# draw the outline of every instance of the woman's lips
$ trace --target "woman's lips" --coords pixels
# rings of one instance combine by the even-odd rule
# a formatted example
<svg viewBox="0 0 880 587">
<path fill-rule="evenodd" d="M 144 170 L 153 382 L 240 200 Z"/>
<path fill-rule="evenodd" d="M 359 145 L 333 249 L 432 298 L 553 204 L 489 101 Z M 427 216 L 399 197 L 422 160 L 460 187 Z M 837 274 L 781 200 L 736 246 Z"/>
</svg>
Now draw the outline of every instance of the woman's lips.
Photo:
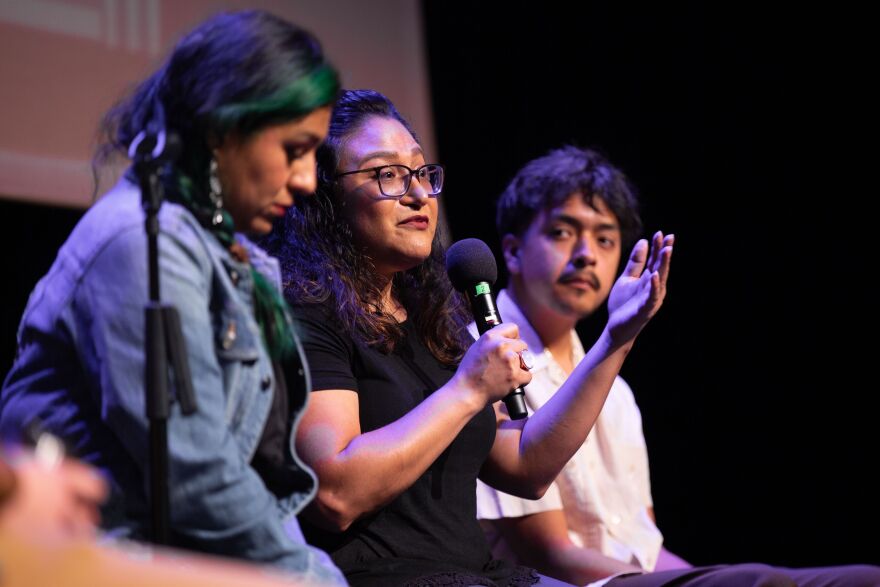
<svg viewBox="0 0 880 587">
<path fill-rule="evenodd" d="M 289 207 L 278 204 L 272 204 L 270 207 L 270 212 L 273 216 L 280 217 L 285 215 Z"/>
<path fill-rule="evenodd" d="M 405 219 L 399 223 L 399 225 L 409 227 L 420 229 L 426 229 L 430 226 L 430 221 L 428 217 L 424 215 L 415 215 Z"/>
</svg>

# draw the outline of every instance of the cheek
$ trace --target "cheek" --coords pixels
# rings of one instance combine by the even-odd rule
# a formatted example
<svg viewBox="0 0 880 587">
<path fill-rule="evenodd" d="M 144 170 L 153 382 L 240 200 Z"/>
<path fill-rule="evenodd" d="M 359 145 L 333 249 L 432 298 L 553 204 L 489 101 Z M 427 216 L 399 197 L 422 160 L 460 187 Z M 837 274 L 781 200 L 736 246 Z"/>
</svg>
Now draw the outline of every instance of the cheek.
<svg viewBox="0 0 880 587">
<path fill-rule="evenodd" d="M 234 214 L 242 212 L 243 209 L 247 207 L 249 202 L 253 199 L 252 194 L 254 187 L 254 182 L 250 179 L 246 169 L 242 168 L 231 169 L 222 180 L 222 192 L 223 206 Z"/>
<path fill-rule="evenodd" d="M 560 275 L 556 270 L 554 265 L 545 257 L 529 257 L 523 256 L 521 259 L 521 274 L 525 282 L 529 284 L 529 287 L 537 289 L 548 290 L 554 287 Z"/>
<path fill-rule="evenodd" d="M 430 198 L 427 205 L 428 215 L 432 221 L 432 225 L 436 226 L 439 219 L 439 204 L 437 198 Z"/>
<path fill-rule="evenodd" d="M 347 203 L 345 209 L 345 217 L 352 229 L 353 237 L 363 245 L 368 246 L 382 242 L 388 238 L 389 229 L 384 206 L 385 202 L 366 202 L 356 199 Z"/>
<path fill-rule="evenodd" d="M 252 165 L 243 165 L 238 167 L 230 174 L 229 181 L 229 189 L 226 194 L 226 198 L 232 197 L 239 206 L 246 205 L 253 205 L 259 197 L 265 190 L 266 179 L 260 169 Z"/>
<path fill-rule="evenodd" d="M 531 250 L 522 256 L 522 261 L 524 265 L 523 270 L 531 272 L 533 276 L 542 282 L 555 283 L 562 274 L 569 257 L 564 253 L 551 246 L 547 246 L 537 250 Z"/>
<path fill-rule="evenodd" d="M 271 161 L 265 161 L 260 165 L 254 166 L 252 175 L 255 186 L 259 186 L 261 192 L 274 195 L 283 189 L 286 183 L 288 175 L 288 167 L 284 164 Z"/>
</svg>

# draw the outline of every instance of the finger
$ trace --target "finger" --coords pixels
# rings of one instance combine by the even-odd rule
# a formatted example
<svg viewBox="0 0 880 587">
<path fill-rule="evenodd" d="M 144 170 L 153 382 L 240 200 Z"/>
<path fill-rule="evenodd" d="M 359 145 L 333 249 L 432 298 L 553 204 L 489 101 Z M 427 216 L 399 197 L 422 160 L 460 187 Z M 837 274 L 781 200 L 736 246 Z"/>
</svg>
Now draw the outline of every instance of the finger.
<svg viewBox="0 0 880 587">
<path fill-rule="evenodd" d="M 514 389 L 519 387 L 528 385 L 532 379 L 532 375 L 530 371 L 521 369 L 516 372 L 515 378 L 516 380 L 514 387 Z"/>
<path fill-rule="evenodd" d="M 61 473 L 64 477 L 65 482 L 72 492 L 79 500 L 99 504 L 106 499 L 108 491 L 107 483 L 94 469 L 83 463 L 67 459 L 61 464 Z"/>
<path fill-rule="evenodd" d="M 492 337 L 501 337 L 509 339 L 519 339 L 518 326 L 514 323 L 502 323 L 490 329 L 487 333 L 491 333 Z"/>
<path fill-rule="evenodd" d="M 506 339 L 500 343 L 499 348 L 501 349 L 505 356 L 509 353 L 515 354 L 517 358 L 516 361 L 518 365 L 519 359 L 519 354 L 528 348 L 526 343 L 520 339 Z"/>
<path fill-rule="evenodd" d="M 649 301 L 648 303 L 650 316 L 654 315 L 660 307 L 665 297 L 665 288 L 661 280 L 658 272 L 652 272 L 650 279 L 650 288 Z"/>
<path fill-rule="evenodd" d="M 657 271 L 662 285 L 665 291 L 671 264 L 671 259 L 673 251 L 673 246 L 664 246 L 661 252 L 660 259 L 660 265 Z"/>
<path fill-rule="evenodd" d="M 520 366 L 520 357 L 519 352 L 511 350 L 507 350 L 503 356 L 510 370 L 510 373 L 514 375 L 517 371 L 521 371 Z"/>
<path fill-rule="evenodd" d="M 648 242 L 644 239 L 640 239 L 634 246 L 631 253 L 626 267 L 623 274 L 630 277 L 639 277 L 643 272 L 648 253 Z"/>
<path fill-rule="evenodd" d="M 663 239 L 663 235 L 662 231 L 658 231 L 653 234 L 650 250 L 650 254 L 646 267 L 648 271 L 652 272 L 656 270 L 659 262 L 659 253 L 662 247 Z"/>
</svg>

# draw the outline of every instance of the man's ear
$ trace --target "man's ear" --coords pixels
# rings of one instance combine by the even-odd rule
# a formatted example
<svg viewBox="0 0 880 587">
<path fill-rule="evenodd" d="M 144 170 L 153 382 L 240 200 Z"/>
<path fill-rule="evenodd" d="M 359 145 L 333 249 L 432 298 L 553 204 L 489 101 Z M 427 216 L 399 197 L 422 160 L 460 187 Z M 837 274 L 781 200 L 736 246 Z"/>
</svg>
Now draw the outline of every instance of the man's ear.
<svg viewBox="0 0 880 587">
<path fill-rule="evenodd" d="M 505 234 L 502 239 L 502 251 L 506 266 L 511 275 L 518 275 L 520 271 L 521 267 L 519 255 L 520 251 L 520 239 L 512 234 Z"/>
</svg>

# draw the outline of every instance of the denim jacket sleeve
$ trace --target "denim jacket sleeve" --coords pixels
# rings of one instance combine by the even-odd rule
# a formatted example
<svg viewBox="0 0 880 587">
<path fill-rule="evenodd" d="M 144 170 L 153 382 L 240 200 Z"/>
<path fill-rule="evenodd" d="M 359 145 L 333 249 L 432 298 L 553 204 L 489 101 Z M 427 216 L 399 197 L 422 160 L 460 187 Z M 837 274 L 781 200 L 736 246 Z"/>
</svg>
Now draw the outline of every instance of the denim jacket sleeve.
<svg viewBox="0 0 880 587">
<path fill-rule="evenodd" d="M 249 464 L 272 401 L 265 382 L 272 372 L 249 303 L 246 270 L 241 288 L 230 288 L 230 278 L 217 260 L 225 251 L 179 207 L 176 213 L 164 213 L 159 243 L 161 298 L 179 311 L 198 408 L 195 414 L 183 417 L 177 402 L 172 403 L 168 424 L 170 515 L 174 541 L 204 551 L 272 564 L 296 574 L 296 578 L 344 585 L 344 580 L 325 553 L 306 545 L 292 513 L 283 509 Z M 147 297 L 146 240 L 143 230 L 132 227 L 113 236 L 91 259 L 61 320 L 75 335 L 85 376 L 103 421 L 139 469 L 143 496 L 148 494 L 148 427 L 144 404 L 144 307 Z"/>
</svg>

